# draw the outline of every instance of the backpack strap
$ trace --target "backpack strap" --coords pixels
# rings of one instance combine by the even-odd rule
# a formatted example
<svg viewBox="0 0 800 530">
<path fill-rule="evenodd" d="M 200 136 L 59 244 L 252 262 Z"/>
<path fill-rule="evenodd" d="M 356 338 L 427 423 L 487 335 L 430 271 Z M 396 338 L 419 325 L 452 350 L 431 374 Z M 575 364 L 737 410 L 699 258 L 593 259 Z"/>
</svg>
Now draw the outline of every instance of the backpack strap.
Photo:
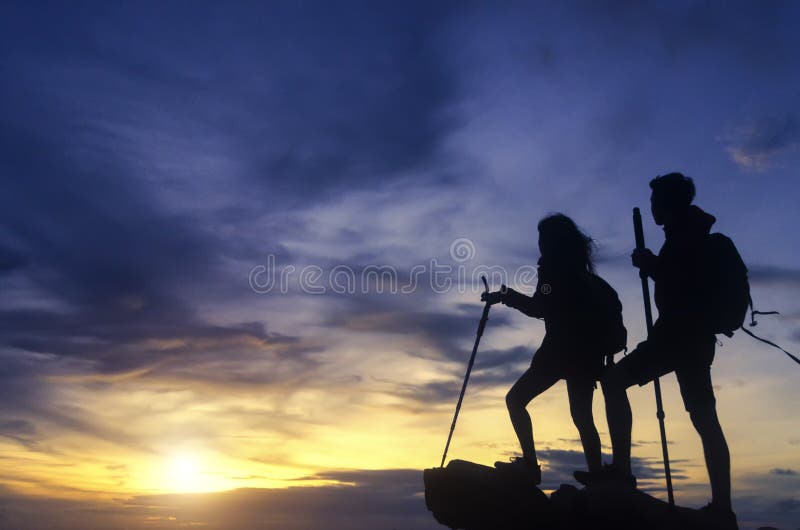
<svg viewBox="0 0 800 530">
<path fill-rule="evenodd" d="M 776 348 L 782 351 L 798 364 L 800 364 L 800 359 L 784 349 L 778 345 L 770 341 L 760 337 L 756 335 L 744 327 L 741 327 L 742 331 L 754 338 L 760 341 Z"/>
<path fill-rule="evenodd" d="M 743 326 L 740 329 L 753 338 L 780 350 L 790 357 L 793 360 L 800 365 L 800 359 L 778 345 L 768 340 L 758 336 Z M 755 319 L 755 315 L 779 315 L 779 311 L 758 311 L 754 310 L 752 296 L 749 297 L 749 302 L 751 317 L 750 327 L 755 327 L 758 323 Z"/>
<path fill-rule="evenodd" d="M 751 318 L 750 326 L 753 327 L 757 326 L 758 322 L 755 319 L 755 315 L 777 315 L 781 314 L 777 311 L 758 311 L 754 310 L 754 306 L 752 296 L 749 296 L 749 303 Z"/>
</svg>

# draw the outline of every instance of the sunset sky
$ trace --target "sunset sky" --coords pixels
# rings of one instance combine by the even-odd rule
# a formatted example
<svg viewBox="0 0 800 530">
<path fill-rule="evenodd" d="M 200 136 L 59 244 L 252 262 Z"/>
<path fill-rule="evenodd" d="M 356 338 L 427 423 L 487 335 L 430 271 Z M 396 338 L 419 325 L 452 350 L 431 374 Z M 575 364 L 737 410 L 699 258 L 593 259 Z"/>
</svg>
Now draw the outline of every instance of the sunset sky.
<svg viewBox="0 0 800 530">
<path fill-rule="evenodd" d="M 631 207 L 643 207 L 648 245 L 657 250 L 664 238 L 648 213 L 650 177 L 681 170 L 697 181 L 697 203 L 718 218 L 715 229 L 732 236 L 749 267 L 755 305 L 782 315 L 761 318 L 757 333 L 800 351 L 800 3 L 794 2 L 405 2 L 4 2 L 0 5 L 0 529 L 209 528 L 432 530 L 439 527 L 424 507 L 421 469 L 438 466 L 482 308 L 478 273 L 489 266 L 494 289 L 504 280 L 531 294 L 530 268 L 538 258 L 536 222 L 550 211 L 566 212 L 598 242 L 598 272 L 620 292 L 631 348 L 644 336 L 641 291 L 628 257 L 633 243 Z M 734 503 L 742 528 L 800 526 L 800 368 L 780 352 L 738 333 L 718 347 L 713 373 L 720 418 L 731 448 Z M 492 309 L 449 456 L 488 464 L 511 457 L 518 448 L 502 398 L 530 360 L 545 331 L 542 323 L 500 305 Z M 544 468 L 544 489 L 552 490 L 585 465 L 562 382 L 529 406 Z M 701 450 L 671 374 L 662 382 L 678 504 L 698 508 L 711 498 Z M 635 469 L 644 490 L 665 499 L 652 386 L 628 390 L 634 413 Z M 611 453 L 600 393 L 593 406 L 605 453 Z"/>
</svg>

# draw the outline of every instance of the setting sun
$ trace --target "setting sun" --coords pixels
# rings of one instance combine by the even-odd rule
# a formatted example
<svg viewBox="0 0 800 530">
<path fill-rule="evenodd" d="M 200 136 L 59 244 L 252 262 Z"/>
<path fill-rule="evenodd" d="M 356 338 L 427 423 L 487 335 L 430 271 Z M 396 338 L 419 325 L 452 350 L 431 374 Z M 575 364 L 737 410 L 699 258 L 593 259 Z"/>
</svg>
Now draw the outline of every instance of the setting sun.
<svg viewBox="0 0 800 530">
<path fill-rule="evenodd" d="M 176 492 L 191 492 L 202 491 L 201 483 L 202 476 L 198 462 L 194 456 L 186 454 L 173 457 L 166 468 L 167 475 L 165 479 L 165 484 L 169 490 Z"/>
</svg>

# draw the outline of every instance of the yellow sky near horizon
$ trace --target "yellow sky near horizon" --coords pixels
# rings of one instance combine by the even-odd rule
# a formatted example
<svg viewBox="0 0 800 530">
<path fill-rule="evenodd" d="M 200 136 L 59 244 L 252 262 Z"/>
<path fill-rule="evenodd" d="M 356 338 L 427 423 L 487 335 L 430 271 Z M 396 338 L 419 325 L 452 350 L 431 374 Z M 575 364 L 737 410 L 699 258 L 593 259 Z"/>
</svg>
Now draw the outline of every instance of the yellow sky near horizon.
<svg viewBox="0 0 800 530">
<path fill-rule="evenodd" d="M 422 383 L 437 378 L 426 362 L 398 351 L 360 367 L 369 377 L 354 380 L 346 390 L 331 391 L 312 383 L 287 394 L 257 387 L 233 390 L 217 383 L 179 383 L 177 379 L 137 376 L 100 384 L 90 378 L 57 378 L 41 382 L 49 386 L 54 406 L 37 423 L 37 442 L 29 444 L 7 437 L 0 440 L 0 451 L 6 464 L 0 483 L 19 493 L 65 498 L 114 498 L 147 494 L 221 491 L 245 487 L 278 488 L 298 485 L 297 479 L 339 469 L 421 469 L 438 465 L 455 402 L 432 405 L 413 404 L 385 391 L 391 385 Z M 749 477 L 779 468 L 798 469 L 800 462 L 796 444 L 800 431 L 792 418 L 793 408 L 779 390 L 791 388 L 792 371 L 779 376 L 743 378 L 737 365 L 746 362 L 784 362 L 738 339 L 720 349 L 714 370 L 719 412 L 732 451 L 734 494 L 744 493 Z M 504 406 L 505 388 L 469 389 L 448 457 L 490 464 L 518 450 Z M 682 406 L 674 376 L 667 376 L 662 382 L 672 465 L 687 477 L 676 479 L 676 495 L 702 496 L 707 484 L 700 443 Z M 580 450 L 576 431 L 570 420 L 564 384 L 560 383 L 530 404 L 538 449 Z M 651 385 L 628 390 L 634 411 L 634 455 L 659 464 L 660 446 Z M 594 405 L 595 417 L 605 447 L 608 441 L 601 394 L 597 391 Z M 487 333 L 484 348 L 490 349 L 500 335 Z M 331 480 L 303 480 L 304 485 L 325 484 Z M 403 365 L 406 377 L 400 382 L 395 374 Z M 549 464 L 544 457 L 545 481 Z"/>
</svg>

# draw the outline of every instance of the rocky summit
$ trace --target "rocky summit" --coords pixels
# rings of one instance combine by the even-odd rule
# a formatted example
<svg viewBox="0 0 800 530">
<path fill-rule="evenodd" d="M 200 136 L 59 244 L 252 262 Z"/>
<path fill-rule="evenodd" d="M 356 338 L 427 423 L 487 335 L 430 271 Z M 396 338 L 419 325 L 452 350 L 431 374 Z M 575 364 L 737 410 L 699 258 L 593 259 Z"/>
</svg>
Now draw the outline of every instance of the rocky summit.
<svg viewBox="0 0 800 530">
<path fill-rule="evenodd" d="M 725 518 L 711 512 L 670 505 L 639 490 L 612 483 L 599 484 L 580 489 L 570 485 L 563 485 L 549 496 L 533 485 L 517 477 L 508 476 L 490 467 L 460 460 L 453 460 L 444 468 L 432 468 L 424 471 L 426 505 L 438 522 L 452 529 L 475 530 L 719 530 L 737 529 L 735 518 Z"/>
</svg>

